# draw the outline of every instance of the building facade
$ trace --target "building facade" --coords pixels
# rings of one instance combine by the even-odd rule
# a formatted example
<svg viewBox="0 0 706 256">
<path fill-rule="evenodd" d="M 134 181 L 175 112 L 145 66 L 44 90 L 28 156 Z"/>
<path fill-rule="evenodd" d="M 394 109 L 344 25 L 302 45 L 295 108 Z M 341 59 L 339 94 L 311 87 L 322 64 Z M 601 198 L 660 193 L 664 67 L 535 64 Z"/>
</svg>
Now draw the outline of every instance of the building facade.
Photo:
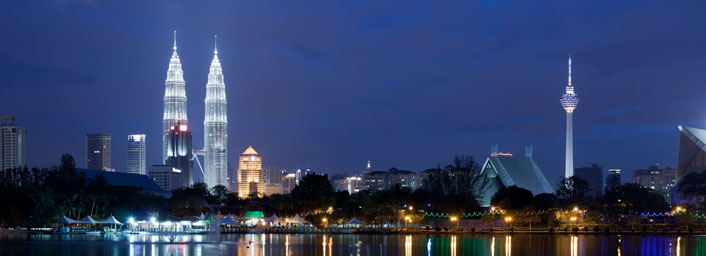
<svg viewBox="0 0 706 256">
<path fill-rule="evenodd" d="M 604 189 L 603 186 L 603 168 L 596 164 L 592 164 L 591 166 L 576 168 L 574 175 L 584 180 L 588 183 L 589 188 L 588 195 L 593 197 L 602 195 Z"/>
<path fill-rule="evenodd" d="M 678 157 L 676 179 L 678 183 L 684 176 L 697 171 L 699 173 L 706 170 L 706 130 L 683 126 L 678 126 L 680 133 L 680 139 Z"/>
<path fill-rule="evenodd" d="M 563 107 L 566 112 L 566 124 L 565 167 L 565 178 L 568 178 L 574 175 L 573 158 L 573 113 L 579 101 L 579 99 L 575 93 L 572 85 L 571 72 L 571 56 L 569 56 L 568 65 L 568 85 L 566 86 L 566 90 L 562 97 L 560 101 Z"/>
<path fill-rule="evenodd" d="M 254 149 L 250 145 L 242 154 L 239 158 L 238 181 L 238 196 L 241 198 L 246 198 L 250 195 L 253 194 L 259 197 L 264 196 L 264 180 L 262 166 L 262 159 Z"/>
<path fill-rule="evenodd" d="M 180 189 L 185 187 L 184 176 L 182 175 L 182 171 L 172 166 L 166 165 L 151 165 L 148 170 L 148 176 L 161 188 L 166 191 L 171 191 L 176 189 Z"/>
<path fill-rule="evenodd" d="M 127 173 L 132 173 L 136 174 L 147 175 L 146 156 L 146 134 L 135 134 L 133 135 L 128 135 L 128 146 Z"/>
<path fill-rule="evenodd" d="M 4 170 L 17 168 L 26 165 L 26 129 L 15 125 L 15 116 L 4 116 L 0 118 L 0 171 Z"/>
<path fill-rule="evenodd" d="M 94 170 L 115 171 L 111 167 L 111 135 L 103 133 L 94 133 L 86 135 L 86 168 Z"/>
<path fill-rule="evenodd" d="M 360 176 L 349 176 L 351 177 L 346 177 L 337 179 L 333 181 L 334 189 L 337 191 L 348 191 L 350 195 L 351 194 L 356 193 L 362 190 L 364 190 L 363 178 Z"/>
<path fill-rule="evenodd" d="M 174 31 L 174 39 L 173 52 L 170 60 L 165 83 L 165 92 L 163 101 L 164 103 L 162 128 L 163 134 L 163 148 L 162 146 L 163 160 L 165 164 L 168 157 L 168 144 L 170 140 L 170 128 L 174 126 L 179 122 L 183 124 L 188 124 L 187 113 L 187 98 L 185 90 L 185 85 L 184 76 L 180 59 L 177 53 L 176 35 L 176 31 Z"/>
<path fill-rule="evenodd" d="M 632 182 L 640 185 L 643 187 L 648 188 L 654 191 L 665 195 L 671 192 L 672 188 L 676 185 L 676 170 L 671 168 L 660 169 L 659 166 L 655 165 L 656 166 L 652 166 L 645 170 L 636 170 L 633 175 Z"/>
<path fill-rule="evenodd" d="M 204 181 L 210 187 L 217 185 L 221 185 L 228 186 L 228 158 L 227 154 L 228 150 L 227 115 L 227 104 L 225 87 L 221 64 L 219 60 L 217 47 L 214 47 L 214 56 L 212 60 L 206 86 L 205 110 L 204 129 Z"/>
<path fill-rule="evenodd" d="M 263 175 L 265 184 L 270 183 L 278 183 L 278 184 L 282 182 L 282 178 L 285 172 L 287 171 L 282 168 L 277 167 L 273 166 L 267 166 L 263 167 Z"/>
<path fill-rule="evenodd" d="M 363 175 L 363 184 L 365 190 L 375 191 L 380 190 L 384 190 L 388 188 L 387 177 L 387 172 L 379 171 L 371 171 Z"/>
<path fill-rule="evenodd" d="M 192 140 L 192 135 L 189 126 L 184 122 L 178 122 L 169 128 L 167 147 L 167 158 L 165 164 L 180 170 L 180 174 L 182 175 L 183 187 L 188 187 L 194 184 L 193 165 Z"/>
<path fill-rule="evenodd" d="M 294 173 L 288 173 L 282 177 L 282 181 L 281 185 L 283 194 L 289 194 L 297 185 L 296 174 Z"/>
<path fill-rule="evenodd" d="M 394 168 L 388 170 L 386 177 L 387 189 L 391 188 L 398 185 L 403 188 L 409 188 L 413 190 L 417 189 L 419 184 L 418 178 L 416 172 L 405 170 L 398 170 Z"/>
<path fill-rule="evenodd" d="M 609 169 L 605 184 L 605 191 L 608 191 L 616 189 L 620 187 L 622 182 L 621 181 L 621 170 L 619 169 Z"/>
</svg>

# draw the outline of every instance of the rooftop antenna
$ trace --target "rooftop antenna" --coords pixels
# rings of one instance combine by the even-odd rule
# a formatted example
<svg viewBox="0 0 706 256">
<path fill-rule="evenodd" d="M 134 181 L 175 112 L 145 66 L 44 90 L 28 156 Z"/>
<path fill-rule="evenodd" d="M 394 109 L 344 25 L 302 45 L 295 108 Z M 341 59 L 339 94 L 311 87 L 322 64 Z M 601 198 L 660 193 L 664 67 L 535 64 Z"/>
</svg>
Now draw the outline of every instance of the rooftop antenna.
<svg viewBox="0 0 706 256">
<path fill-rule="evenodd" d="M 217 45 L 217 35 L 214 35 L 214 54 L 218 55 L 216 54 L 218 54 Z"/>
<path fill-rule="evenodd" d="M 570 87 L 572 86 L 571 69 L 571 64 L 572 66 L 571 59 L 571 55 L 569 55 L 568 64 L 568 86 Z"/>
</svg>

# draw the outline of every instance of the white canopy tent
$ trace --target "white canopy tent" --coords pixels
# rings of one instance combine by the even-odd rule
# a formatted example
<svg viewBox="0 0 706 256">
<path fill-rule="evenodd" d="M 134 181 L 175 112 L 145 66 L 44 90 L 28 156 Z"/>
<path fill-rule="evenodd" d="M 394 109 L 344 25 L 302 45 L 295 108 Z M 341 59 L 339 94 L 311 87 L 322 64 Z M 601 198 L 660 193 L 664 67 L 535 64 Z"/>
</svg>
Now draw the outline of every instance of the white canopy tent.
<svg viewBox="0 0 706 256">
<path fill-rule="evenodd" d="M 93 219 L 89 216 L 87 216 L 78 221 L 78 223 L 87 224 L 99 224 L 99 222 Z"/>
<path fill-rule="evenodd" d="M 65 216 L 63 216 L 58 219 L 58 223 L 69 224 L 75 224 L 80 223 L 80 222 L 69 218 Z"/>
<path fill-rule="evenodd" d="M 364 223 L 363 222 L 359 220 L 354 217 L 355 218 L 353 218 L 344 224 L 344 227 L 360 227 L 364 225 Z"/>
</svg>

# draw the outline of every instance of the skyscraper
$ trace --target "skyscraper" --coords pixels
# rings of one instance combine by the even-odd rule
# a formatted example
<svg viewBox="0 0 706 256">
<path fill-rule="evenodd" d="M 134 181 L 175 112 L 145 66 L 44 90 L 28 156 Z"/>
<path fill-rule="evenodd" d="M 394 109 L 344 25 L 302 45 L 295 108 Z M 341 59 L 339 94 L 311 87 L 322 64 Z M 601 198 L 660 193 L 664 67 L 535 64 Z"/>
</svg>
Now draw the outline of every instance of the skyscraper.
<svg viewBox="0 0 706 256">
<path fill-rule="evenodd" d="M 147 175 L 146 170 L 146 134 L 135 134 L 128 136 L 128 152 L 127 173 L 133 173 L 138 174 Z"/>
<path fill-rule="evenodd" d="M 620 175 L 621 170 L 619 169 L 609 169 L 609 173 L 607 177 L 606 178 L 605 191 L 615 190 L 621 186 L 621 173 Z"/>
<path fill-rule="evenodd" d="M 206 87 L 205 109 L 204 130 L 204 181 L 209 187 L 217 185 L 222 185 L 227 186 L 227 177 L 228 172 L 227 165 L 227 150 L 228 146 L 227 133 L 227 105 L 224 80 L 221 65 L 218 58 L 218 52 L 217 47 L 214 47 L 214 56 L 211 64 Z"/>
<path fill-rule="evenodd" d="M 174 31 L 174 41 L 173 52 L 170 60 L 165 83 L 164 108 L 163 117 L 163 162 L 168 158 L 168 145 L 170 128 L 174 126 L 179 122 L 185 125 L 188 123 L 187 114 L 187 99 L 185 89 L 185 82 L 183 76 L 183 72 L 178 54 L 177 55 L 176 35 L 176 31 Z"/>
<path fill-rule="evenodd" d="M 15 125 L 15 117 L 13 115 L 0 117 L 0 171 L 15 168 L 26 165 L 26 129 Z"/>
<path fill-rule="evenodd" d="M 238 181 L 238 196 L 241 198 L 247 198 L 250 194 L 255 194 L 261 198 L 264 194 L 264 180 L 262 166 L 262 159 L 254 149 L 250 145 L 239 158 Z"/>
<path fill-rule="evenodd" d="M 575 169 L 575 176 L 579 177 L 587 182 L 589 187 L 588 195 L 593 196 L 598 196 L 602 194 L 604 189 L 603 188 L 603 168 L 596 164 L 592 164 L 592 165 Z"/>
<path fill-rule="evenodd" d="M 97 170 L 114 171 L 111 167 L 111 134 L 96 133 L 91 134 L 86 134 L 86 168 L 88 169 Z"/>
<path fill-rule="evenodd" d="M 264 166 L 263 169 L 264 182 L 267 183 L 280 183 L 282 182 L 282 178 L 285 172 L 286 172 L 283 168 L 272 166 Z"/>
<path fill-rule="evenodd" d="M 178 122 L 169 128 L 167 147 L 167 154 L 166 165 L 171 166 L 179 170 L 183 177 L 184 187 L 187 187 L 193 185 L 193 165 L 192 158 L 193 160 L 192 145 L 192 135 L 188 125 L 184 122 Z"/>
<path fill-rule="evenodd" d="M 579 99 L 575 93 L 572 85 L 571 76 L 571 56 L 569 56 L 568 64 L 569 68 L 568 77 L 568 84 L 566 87 L 566 93 L 562 97 L 560 101 L 562 105 L 566 112 L 567 119 L 566 124 L 566 144 L 565 167 L 565 178 L 568 178 L 574 175 L 573 158 L 573 139 L 572 116 L 574 111 L 579 101 Z"/>
</svg>

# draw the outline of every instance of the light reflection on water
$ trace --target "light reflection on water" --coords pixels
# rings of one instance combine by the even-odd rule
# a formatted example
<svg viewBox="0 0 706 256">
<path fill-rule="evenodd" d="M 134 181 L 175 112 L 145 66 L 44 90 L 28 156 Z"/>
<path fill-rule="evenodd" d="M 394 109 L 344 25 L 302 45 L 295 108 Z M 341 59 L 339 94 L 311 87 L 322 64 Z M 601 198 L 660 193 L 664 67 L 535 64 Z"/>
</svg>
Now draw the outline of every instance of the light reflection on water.
<svg viewBox="0 0 706 256">
<path fill-rule="evenodd" d="M 573 256 L 588 255 L 706 255 L 706 237 L 698 236 L 682 236 L 599 235 L 489 234 L 436 235 L 418 234 L 396 235 L 316 234 L 247 234 L 162 236 L 156 235 L 105 235 L 101 236 L 77 235 L 36 235 L 7 237 L 0 234 L 0 254 L 22 255 L 49 254 L 53 256 L 86 254 L 143 256 L 148 255 L 192 255 L 196 256 L 220 254 L 235 255 L 382 255 L 497 255 L 569 255 Z"/>
</svg>

